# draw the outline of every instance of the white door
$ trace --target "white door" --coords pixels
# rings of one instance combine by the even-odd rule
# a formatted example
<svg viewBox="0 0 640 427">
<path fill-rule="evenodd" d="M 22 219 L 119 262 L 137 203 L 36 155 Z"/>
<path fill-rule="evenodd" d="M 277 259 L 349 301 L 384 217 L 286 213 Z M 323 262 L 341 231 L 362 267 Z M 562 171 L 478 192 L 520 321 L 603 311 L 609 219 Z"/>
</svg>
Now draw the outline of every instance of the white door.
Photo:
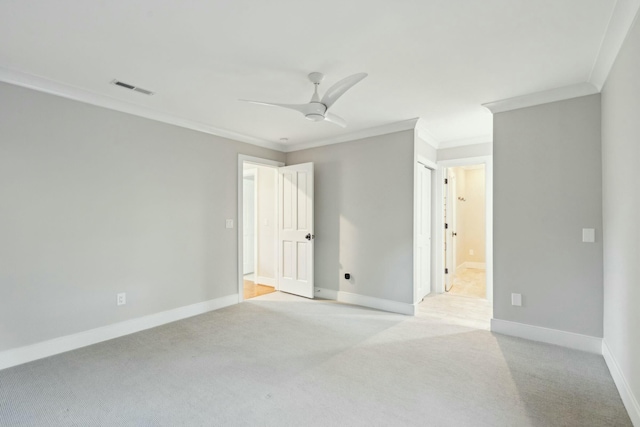
<svg viewBox="0 0 640 427">
<path fill-rule="evenodd" d="M 447 180 L 445 187 L 445 192 L 446 196 L 445 207 L 445 268 L 447 273 L 445 275 L 445 291 L 451 288 L 453 277 L 455 273 L 456 259 L 456 241 L 455 237 L 456 221 L 456 201 L 457 197 L 456 186 L 456 175 L 450 167 L 446 172 Z"/>
<path fill-rule="evenodd" d="M 313 162 L 279 168 L 279 236 L 278 240 L 279 260 L 278 272 L 279 280 L 279 290 L 309 298 L 314 298 L 314 236 L 313 213 L 314 206 L 313 187 Z"/>
<path fill-rule="evenodd" d="M 422 164 L 418 164 L 418 186 L 417 191 L 418 199 L 417 203 L 418 207 L 417 234 L 417 270 L 418 292 L 417 296 L 419 301 L 431 292 L 431 190 L 431 170 Z"/>
</svg>

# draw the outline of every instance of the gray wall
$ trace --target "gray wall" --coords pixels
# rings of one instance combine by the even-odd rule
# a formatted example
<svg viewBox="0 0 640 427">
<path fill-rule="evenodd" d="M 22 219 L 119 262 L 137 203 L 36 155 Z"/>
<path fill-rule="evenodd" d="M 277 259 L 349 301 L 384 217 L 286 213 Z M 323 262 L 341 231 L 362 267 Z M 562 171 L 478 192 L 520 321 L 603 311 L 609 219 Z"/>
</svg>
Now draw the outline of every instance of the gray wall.
<svg viewBox="0 0 640 427">
<path fill-rule="evenodd" d="M 638 173 L 640 158 L 640 64 L 640 22 L 636 20 L 620 52 L 602 93 L 603 204 L 604 236 L 604 338 L 636 399 L 640 400 L 640 322 L 640 228 L 638 224 L 640 217 L 640 191 Z"/>
<path fill-rule="evenodd" d="M 0 85 L 0 351 L 82 331 L 141 316 L 237 293 L 237 229 L 225 229 L 225 218 L 237 218 L 237 159 L 239 153 L 284 161 L 284 154 L 5 84 Z M 127 306 L 116 307 L 116 292 L 127 292 Z"/>
<path fill-rule="evenodd" d="M 600 120 L 600 94 L 515 110 L 494 115 L 494 318 L 599 337 L 602 333 L 603 309 L 602 214 Z M 582 228 L 596 228 L 596 243 L 581 243 Z M 511 292 L 522 293 L 523 307 L 511 306 Z"/>
<path fill-rule="evenodd" d="M 413 238 L 414 132 L 412 130 L 289 153 L 286 159 L 288 165 L 314 161 L 315 173 L 315 286 L 413 304 Z M 348 282 L 343 275 L 348 272 L 352 274 L 352 279 Z"/>
</svg>

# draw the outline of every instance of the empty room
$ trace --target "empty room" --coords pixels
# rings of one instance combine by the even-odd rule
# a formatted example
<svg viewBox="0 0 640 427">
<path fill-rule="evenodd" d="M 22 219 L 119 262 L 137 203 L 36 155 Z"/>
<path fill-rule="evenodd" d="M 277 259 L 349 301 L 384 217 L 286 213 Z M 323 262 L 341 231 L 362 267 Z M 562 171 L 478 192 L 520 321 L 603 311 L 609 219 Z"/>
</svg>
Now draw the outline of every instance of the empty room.
<svg viewBox="0 0 640 427">
<path fill-rule="evenodd" d="M 640 0 L 334 1 L 115 1 L 0 1 L 0 426 L 355 426 L 388 425 L 445 426 L 640 426 L 640 228 L 640 197 L 635 178 L 640 151 Z"/>
</svg>

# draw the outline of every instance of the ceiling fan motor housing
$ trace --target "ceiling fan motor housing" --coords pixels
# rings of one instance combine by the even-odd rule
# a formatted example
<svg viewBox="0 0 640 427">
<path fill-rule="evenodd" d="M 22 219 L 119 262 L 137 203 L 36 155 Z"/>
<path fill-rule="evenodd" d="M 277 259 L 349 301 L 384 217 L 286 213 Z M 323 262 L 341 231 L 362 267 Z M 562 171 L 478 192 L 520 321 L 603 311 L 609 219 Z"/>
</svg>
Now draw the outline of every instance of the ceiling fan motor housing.
<svg viewBox="0 0 640 427">
<path fill-rule="evenodd" d="M 320 121 L 324 119 L 327 108 L 325 105 L 319 102 L 311 102 L 308 106 L 308 111 L 305 115 L 306 118 L 312 121 Z"/>
</svg>

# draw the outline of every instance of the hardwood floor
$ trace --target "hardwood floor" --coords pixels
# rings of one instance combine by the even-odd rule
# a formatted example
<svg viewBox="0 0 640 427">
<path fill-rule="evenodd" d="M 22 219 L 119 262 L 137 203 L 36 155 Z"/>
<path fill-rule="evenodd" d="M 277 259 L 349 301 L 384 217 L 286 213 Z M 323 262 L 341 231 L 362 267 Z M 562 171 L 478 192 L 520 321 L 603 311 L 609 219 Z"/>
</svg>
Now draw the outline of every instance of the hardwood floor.
<svg viewBox="0 0 640 427">
<path fill-rule="evenodd" d="M 267 294 L 275 292 L 275 287 L 259 284 L 257 284 L 252 281 L 244 280 L 244 299 L 248 299 Z"/>
</svg>

